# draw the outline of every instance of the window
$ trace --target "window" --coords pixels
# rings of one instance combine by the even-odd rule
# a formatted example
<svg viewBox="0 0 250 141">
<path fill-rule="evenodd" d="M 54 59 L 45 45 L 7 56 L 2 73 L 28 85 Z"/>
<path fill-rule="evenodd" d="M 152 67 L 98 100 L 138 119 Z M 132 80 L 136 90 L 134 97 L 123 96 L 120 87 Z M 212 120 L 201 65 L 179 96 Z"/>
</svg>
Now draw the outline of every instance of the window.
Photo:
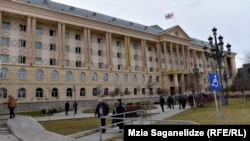
<svg viewBox="0 0 250 141">
<path fill-rule="evenodd" d="M 169 76 L 170 81 L 173 82 L 173 76 L 171 76 L 173 75 Z"/>
<path fill-rule="evenodd" d="M 143 74 L 141 77 L 141 82 L 144 83 L 145 81 L 145 76 Z"/>
<path fill-rule="evenodd" d="M 54 80 L 58 80 L 58 72 L 55 70 L 53 70 L 51 75 L 51 79 Z"/>
<path fill-rule="evenodd" d="M 42 28 L 38 27 L 36 27 L 36 34 L 38 35 L 42 35 Z"/>
<path fill-rule="evenodd" d="M 42 49 L 42 42 L 35 42 L 35 49 Z"/>
<path fill-rule="evenodd" d="M 99 57 L 103 56 L 103 51 L 102 50 L 98 50 L 98 55 Z"/>
<path fill-rule="evenodd" d="M 124 92 L 126 96 L 127 95 L 129 94 L 129 89 L 127 88 L 126 87 Z"/>
<path fill-rule="evenodd" d="M 81 48 L 80 47 L 76 47 L 76 53 L 81 54 Z"/>
<path fill-rule="evenodd" d="M 65 33 L 65 38 L 68 39 L 69 39 L 69 35 L 70 36 L 68 32 Z"/>
<path fill-rule="evenodd" d="M 80 96 L 85 96 L 86 95 L 86 91 L 85 88 L 81 88 L 80 91 Z"/>
<path fill-rule="evenodd" d="M 138 60 L 139 56 L 138 55 L 134 55 L 134 60 Z"/>
<path fill-rule="evenodd" d="M 135 50 L 139 49 L 138 48 L 137 44 L 133 44 L 134 51 Z"/>
<path fill-rule="evenodd" d="M 18 56 L 18 63 L 21 64 L 25 64 L 26 60 L 26 57 L 24 56 Z"/>
<path fill-rule="evenodd" d="M 127 82 L 128 81 L 128 77 L 126 73 L 124 76 L 124 81 Z"/>
<path fill-rule="evenodd" d="M 133 82 L 137 82 L 137 76 L 135 75 L 133 75 Z"/>
<path fill-rule="evenodd" d="M 36 80 L 43 80 L 44 78 L 44 72 L 42 70 L 38 70 L 36 74 Z"/>
<path fill-rule="evenodd" d="M 1 68 L 0 75 L 0 79 L 7 79 L 8 77 L 8 70 L 5 68 Z"/>
<path fill-rule="evenodd" d="M 66 60 L 65 62 L 67 67 L 71 66 L 70 65 L 70 60 Z"/>
<path fill-rule="evenodd" d="M 97 43 L 101 44 L 102 39 L 101 38 L 97 38 Z"/>
<path fill-rule="evenodd" d="M 97 96 L 98 95 L 97 92 L 97 88 L 93 88 L 93 94 L 92 92 L 93 96 Z"/>
<path fill-rule="evenodd" d="M 56 64 L 56 59 L 52 58 L 50 58 L 50 64 L 51 66 L 55 66 Z"/>
<path fill-rule="evenodd" d="M 2 55 L 4 54 L 0 55 L 1 64 L 2 63 L 9 63 L 9 55 Z"/>
<path fill-rule="evenodd" d="M 80 61 L 76 61 L 76 67 L 81 67 L 82 62 Z"/>
<path fill-rule="evenodd" d="M 119 80 L 118 74 L 115 74 L 113 80 L 113 81 L 118 82 Z"/>
<path fill-rule="evenodd" d="M 68 52 L 66 53 L 70 52 L 70 47 L 69 46 L 65 46 L 65 52 Z"/>
<path fill-rule="evenodd" d="M 24 69 L 20 69 L 22 70 L 19 70 L 18 74 L 18 78 L 21 79 L 25 79 L 26 77 L 26 70 Z"/>
<path fill-rule="evenodd" d="M 75 36 L 75 40 L 81 40 L 81 38 L 80 34 L 76 34 Z"/>
<path fill-rule="evenodd" d="M 92 75 L 92 80 L 95 81 L 97 80 L 97 73 L 95 71 Z"/>
<path fill-rule="evenodd" d="M 8 29 L 9 31 L 10 27 L 10 22 L 6 21 L 3 21 L 2 24 L 2 29 Z"/>
<path fill-rule="evenodd" d="M 56 31 L 54 30 L 50 30 L 50 34 L 49 32 L 50 36 L 54 36 L 55 38 L 56 34 Z"/>
<path fill-rule="evenodd" d="M 19 31 L 24 32 L 26 32 L 26 25 L 19 25 Z"/>
<path fill-rule="evenodd" d="M 159 76 L 156 77 L 156 82 L 159 82 Z"/>
<path fill-rule="evenodd" d="M 41 88 L 37 88 L 36 91 L 36 97 L 38 98 L 39 97 L 43 97 L 43 89 Z"/>
<path fill-rule="evenodd" d="M 0 98 L 7 98 L 7 89 L 3 88 L 0 88 Z"/>
<path fill-rule="evenodd" d="M 52 43 L 50 45 L 50 51 L 56 51 L 56 44 Z"/>
<path fill-rule="evenodd" d="M 72 88 L 68 88 L 66 91 L 66 96 L 68 97 L 72 97 L 73 92 Z"/>
<path fill-rule="evenodd" d="M 35 64 L 37 65 L 41 65 L 42 63 L 42 58 L 40 57 L 35 57 Z"/>
<path fill-rule="evenodd" d="M 152 76 L 149 76 L 149 80 L 150 84 L 152 81 L 153 83 Z"/>
<path fill-rule="evenodd" d="M 149 57 L 149 61 L 152 62 L 152 57 Z"/>
<path fill-rule="evenodd" d="M 73 79 L 73 75 L 71 71 L 68 71 L 66 75 L 68 81 L 72 81 Z"/>
<path fill-rule="evenodd" d="M 119 90 L 120 92 L 119 88 L 115 88 L 115 95 L 119 95 Z"/>
<path fill-rule="evenodd" d="M 145 88 L 142 88 L 142 94 L 144 95 L 146 93 Z"/>
<path fill-rule="evenodd" d="M 135 71 L 139 71 L 139 66 L 135 66 Z"/>
<path fill-rule="evenodd" d="M 148 47 L 148 51 L 152 52 L 150 51 L 152 50 L 151 47 Z"/>
<path fill-rule="evenodd" d="M 121 42 L 119 41 L 116 42 L 117 47 L 120 47 L 121 46 Z"/>
<path fill-rule="evenodd" d="M 134 95 L 137 95 L 137 88 L 134 88 Z"/>
<path fill-rule="evenodd" d="M 20 88 L 19 90 L 18 88 L 18 98 L 25 98 L 26 96 L 26 90 L 24 88 Z"/>
<path fill-rule="evenodd" d="M 156 62 L 158 62 L 158 58 L 156 58 Z"/>
<path fill-rule="evenodd" d="M 80 74 L 80 80 L 83 81 L 85 80 L 85 74 L 86 73 L 82 72 Z"/>
<path fill-rule="evenodd" d="M 51 97 L 58 97 L 58 89 L 57 88 L 53 88 L 51 92 Z"/>
<path fill-rule="evenodd" d="M 106 88 L 104 90 L 104 95 L 109 95 L 109 90 L 110 89 Z"/>
<path fill-rule="evenodd" d="M 118 70 L 121 70 L 122 68 L 122 64 L 118 64 Z"/>
<path fill-rule="evenodd" d="M 103 63 L 99 63 L 99 69 L 103 69 L 104 68 L 104 64 Z"/>
<path fill-rule="evenodd" d="M 150 67 L 150 72 L 153 72 L 153 67 Z"/>
<path fill-rule="evenodd" d="M 10 39 L 5 37 L 2 37 L 1 40 L 2 47 L 3 46 L 9 47 L 10 43 Z"/>
<path fill-rule="evenodd" d="M 122 53 L 118 52 L 117 54 L 117 58 L 121 58 L 122 57 Z"/>
<path fill-rule="evenodd" d="M 105 81 L 108 81 L 108 74 L 106 72 L 103 77 L 104 82 Z"/>
<path fill-rule="evenodd" d="M 21 48 L 25 48 L 26 46 L 26 41 L 24 40 L 19 39 L 19 47 Z"/>
<path fill-rule="evenodd" d="M 162 59 L 162 63 L 166 64 L 165 63 L 165 59 Z"/>
</svg>

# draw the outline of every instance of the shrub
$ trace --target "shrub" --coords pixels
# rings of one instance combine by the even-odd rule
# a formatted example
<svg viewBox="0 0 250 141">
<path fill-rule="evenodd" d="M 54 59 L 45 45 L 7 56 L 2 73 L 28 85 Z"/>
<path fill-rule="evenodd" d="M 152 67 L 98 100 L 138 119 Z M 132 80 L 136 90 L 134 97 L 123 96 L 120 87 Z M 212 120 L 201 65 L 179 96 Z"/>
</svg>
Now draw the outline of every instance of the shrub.
<svg viewBox="0 0 250 141">
<path fill-rule="evenodd" d="M 126 108 L 126 112 L 130 112 L 135 111 L 140 109 L 139 105 L 127 105 Z M 127 117 L 133 117 L 137 116 L 137 112 L 132 113 L 126 114 Z"/>
</svg>

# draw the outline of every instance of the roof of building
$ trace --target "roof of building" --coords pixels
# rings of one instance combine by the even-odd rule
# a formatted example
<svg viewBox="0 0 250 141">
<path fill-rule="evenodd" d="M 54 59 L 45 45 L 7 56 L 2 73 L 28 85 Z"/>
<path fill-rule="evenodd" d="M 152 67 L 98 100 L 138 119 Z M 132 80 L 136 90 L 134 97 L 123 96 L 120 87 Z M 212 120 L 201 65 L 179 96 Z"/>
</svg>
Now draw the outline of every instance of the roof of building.
<svg viewBox="0 0 250 141">
<path fill-rule="evenodd" d="M 121 19 L 114 17 L 108 16 L 100 13 L 94 12 L 88 10 L 75 7 L 59 3 L 49 0 L 15 0 L 17 1 L 46 8 L 56 10 L 62 12 L 73 14 L 87 18 L 88 18 L 106 23 L 108 23 L 125 27 L 138 30 L 145 32 L 156 34 L 160 34 L 168 31 L 176 27 L 177 26 L 174 26 L 164 30 L 158 25 L 156 25 L 148 26 Z M 208 42 L 207 42 L 197 39 L 192 38 L 192 39 L 191 43 L 194 44 L 201 46 L 205 46 L 203 45 L 209 46 Z"/>
</svg>

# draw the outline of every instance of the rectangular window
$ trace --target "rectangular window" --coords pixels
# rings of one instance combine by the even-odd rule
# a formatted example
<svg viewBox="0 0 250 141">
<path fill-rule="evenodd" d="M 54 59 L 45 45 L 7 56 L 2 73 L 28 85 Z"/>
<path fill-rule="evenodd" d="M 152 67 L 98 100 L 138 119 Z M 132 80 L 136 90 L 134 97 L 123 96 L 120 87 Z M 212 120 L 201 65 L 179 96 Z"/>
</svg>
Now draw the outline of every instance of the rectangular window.
<svg viewBox="0 0 250 141">
<path fill-rule="evenodd" d="M 70 47 L 69 46 L 65 46 L 65 52 L 70 52 Z"/>
<path fill-rule="evenodd" d="M 76 61 L 76 67 L 81 67 L 82 62 L 80 61 Z"/>
<path fill-rule="evenodd" d="M 52 43 L 50 45 L 50 51 L 56 51 L 56 44 Z"/>
<path fill-rule="evenodd" d="M 156 58 L 156 62 L 158 62 L 158 58 Z"/>
<path fill-rule="evenodd" d="M 118 64 L 118 70 L 121 70 L 122 68 L 122 64 Z"/>
<path fill-rule="evenodd" d="M 66 60 L 65 64 L 66 62 L 66 67 L 69 67 L 70 65 L 70 60 Z"/>
<path fill-rule="evenodd" d="M 152 57 L 149 57 L 149 61 L 152 62 L 153 58 L 152 60 Z"/>
<path fill-rule="evenodd" d="M 80 47 L 76 47 L 76 53 L 81 54 L 81 48 Z"/>
<path fill-rule="evenodd" d="M 5 37 L 2 37 L 1 40 L 1 44 L 4 46 L 9 47 L 10 43 L 10 39 Z"/>
<path fill-rule="evenodd" d="M 76 34 L 75 36 L 75 40 L 81 40 L 81 38 L 80 34 Z"/>
<path fill-rule="evenodd" d="M 36 34 L 38 35 L 42 35 L 42 28 L 38 27 L 36 27 Z"/>
<path fill-rule="evenodd" d="M 24 56 L 18 56 L 18 63 L 21 64 L 25 64 L 26 60 L 26 57 Z"/>
<path fill-rule="evenodd" d="M 117 47 L 121 47 L 121 42 L 119 41 L 116 42 Z"/>
<path fill-rule="evenodd" d="M 102 50 L 98 50 L 98 56 L 101 56 L 99 57 L 103 56 L 103 51 Z"/>
<path fill-rule="evenodd" d="M 40 57 L 35 57 L 35 64 L 38 65 L 42 65 L 42 58 Z"/>
<path fill-rule="evenodd" d="M 70 36 L 68 32 L 66 32 L 65 35 L 65 39 L 69 39 L 69 35 Z"/>
<path fill-rule="evenodd" d="M 42 42 L 35 42 L 35 49 L 42 49 Z"/>
<path fill-rule="evenodd" d="M 21 48 L 25 48 L 26 46 L 26 41 L 21 39 L 19 39 L 19 47 Z"/>
<path fill-rule="evenodd" d="M 50 64 L 51 66 L 55 66 L 56 64 L 56 59 L 50 59 Z"/>
<path fill-rule="evenodd" d="M 55 38 L 56 34 L 56 31 L 54 30 L 50 30 L 50 34 L 49 32 L 50 36 L 54 36 Z"/>
<path fill-rule="evenodd" d="M 135 71 L 139 71 L 139 66 L 135 66 Z"/>
<path fill-rule="evenodd" d="M 10 22 L 6 21 L 3 21 L 2 24 L 2 29 L 8 29 L 9 31 L 10 27 Z"/>
<path fill-rule="evenodd" d="M 135 50 L 139 49 L 138 48 L 137 44 L 133 44 L 134 51 Z"/>
<path fill-rule="evenodd" d="M 100 44 L 101 44 L 102 39 L 101 38 L 97 38 L 97 43 Z"/>
<path fill-rule="evenodd" d="M 2 63 L 9 63 L 9 55 L 0 55 L 1 64 Z"/>
<path fill-rule="evenodd" d="M 104 64 L 103 63 L 99 63 L 99 69 L 103 69 L 104 68 Z"/>
<path fill-rule="evenodd" d="M 150 67 L 150 72 L 153 72 L 153 67 Z"/>
<path fill-rule="evenodd" d="M 138 58 L 138 55 L 134 55 L 134 60 L 138 60 L 139 56 Z"/>
<path fill-rule="evenodd" d="M 117 54 L 117 58 L 121 58 L 122 57 L 122 53 L 118 52 Z"/>
<path fill-rule="evenodd" d="M 152 52 L 151 51 L 151 47 L 148 47 L 148 51 Z"/>
<path fill-rule="evenodd" d="M 26 32 L 26 25 L 19 25 L 19 31 L 24 32 Z"/>
</svg>

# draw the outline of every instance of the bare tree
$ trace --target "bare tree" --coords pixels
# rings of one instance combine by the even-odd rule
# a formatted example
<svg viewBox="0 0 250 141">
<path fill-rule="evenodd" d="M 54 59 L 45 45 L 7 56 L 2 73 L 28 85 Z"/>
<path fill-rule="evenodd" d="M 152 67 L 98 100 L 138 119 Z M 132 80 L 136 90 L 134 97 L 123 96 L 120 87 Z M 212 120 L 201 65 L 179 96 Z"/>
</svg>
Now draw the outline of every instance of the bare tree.
<svg viewBox="0 0 250 141">
<path fill-rule="evenodd" d="M 246 51 L 245 54 L 244 59 L 244 63 L 250 63 L 250 51 Z"/>
</svg>

